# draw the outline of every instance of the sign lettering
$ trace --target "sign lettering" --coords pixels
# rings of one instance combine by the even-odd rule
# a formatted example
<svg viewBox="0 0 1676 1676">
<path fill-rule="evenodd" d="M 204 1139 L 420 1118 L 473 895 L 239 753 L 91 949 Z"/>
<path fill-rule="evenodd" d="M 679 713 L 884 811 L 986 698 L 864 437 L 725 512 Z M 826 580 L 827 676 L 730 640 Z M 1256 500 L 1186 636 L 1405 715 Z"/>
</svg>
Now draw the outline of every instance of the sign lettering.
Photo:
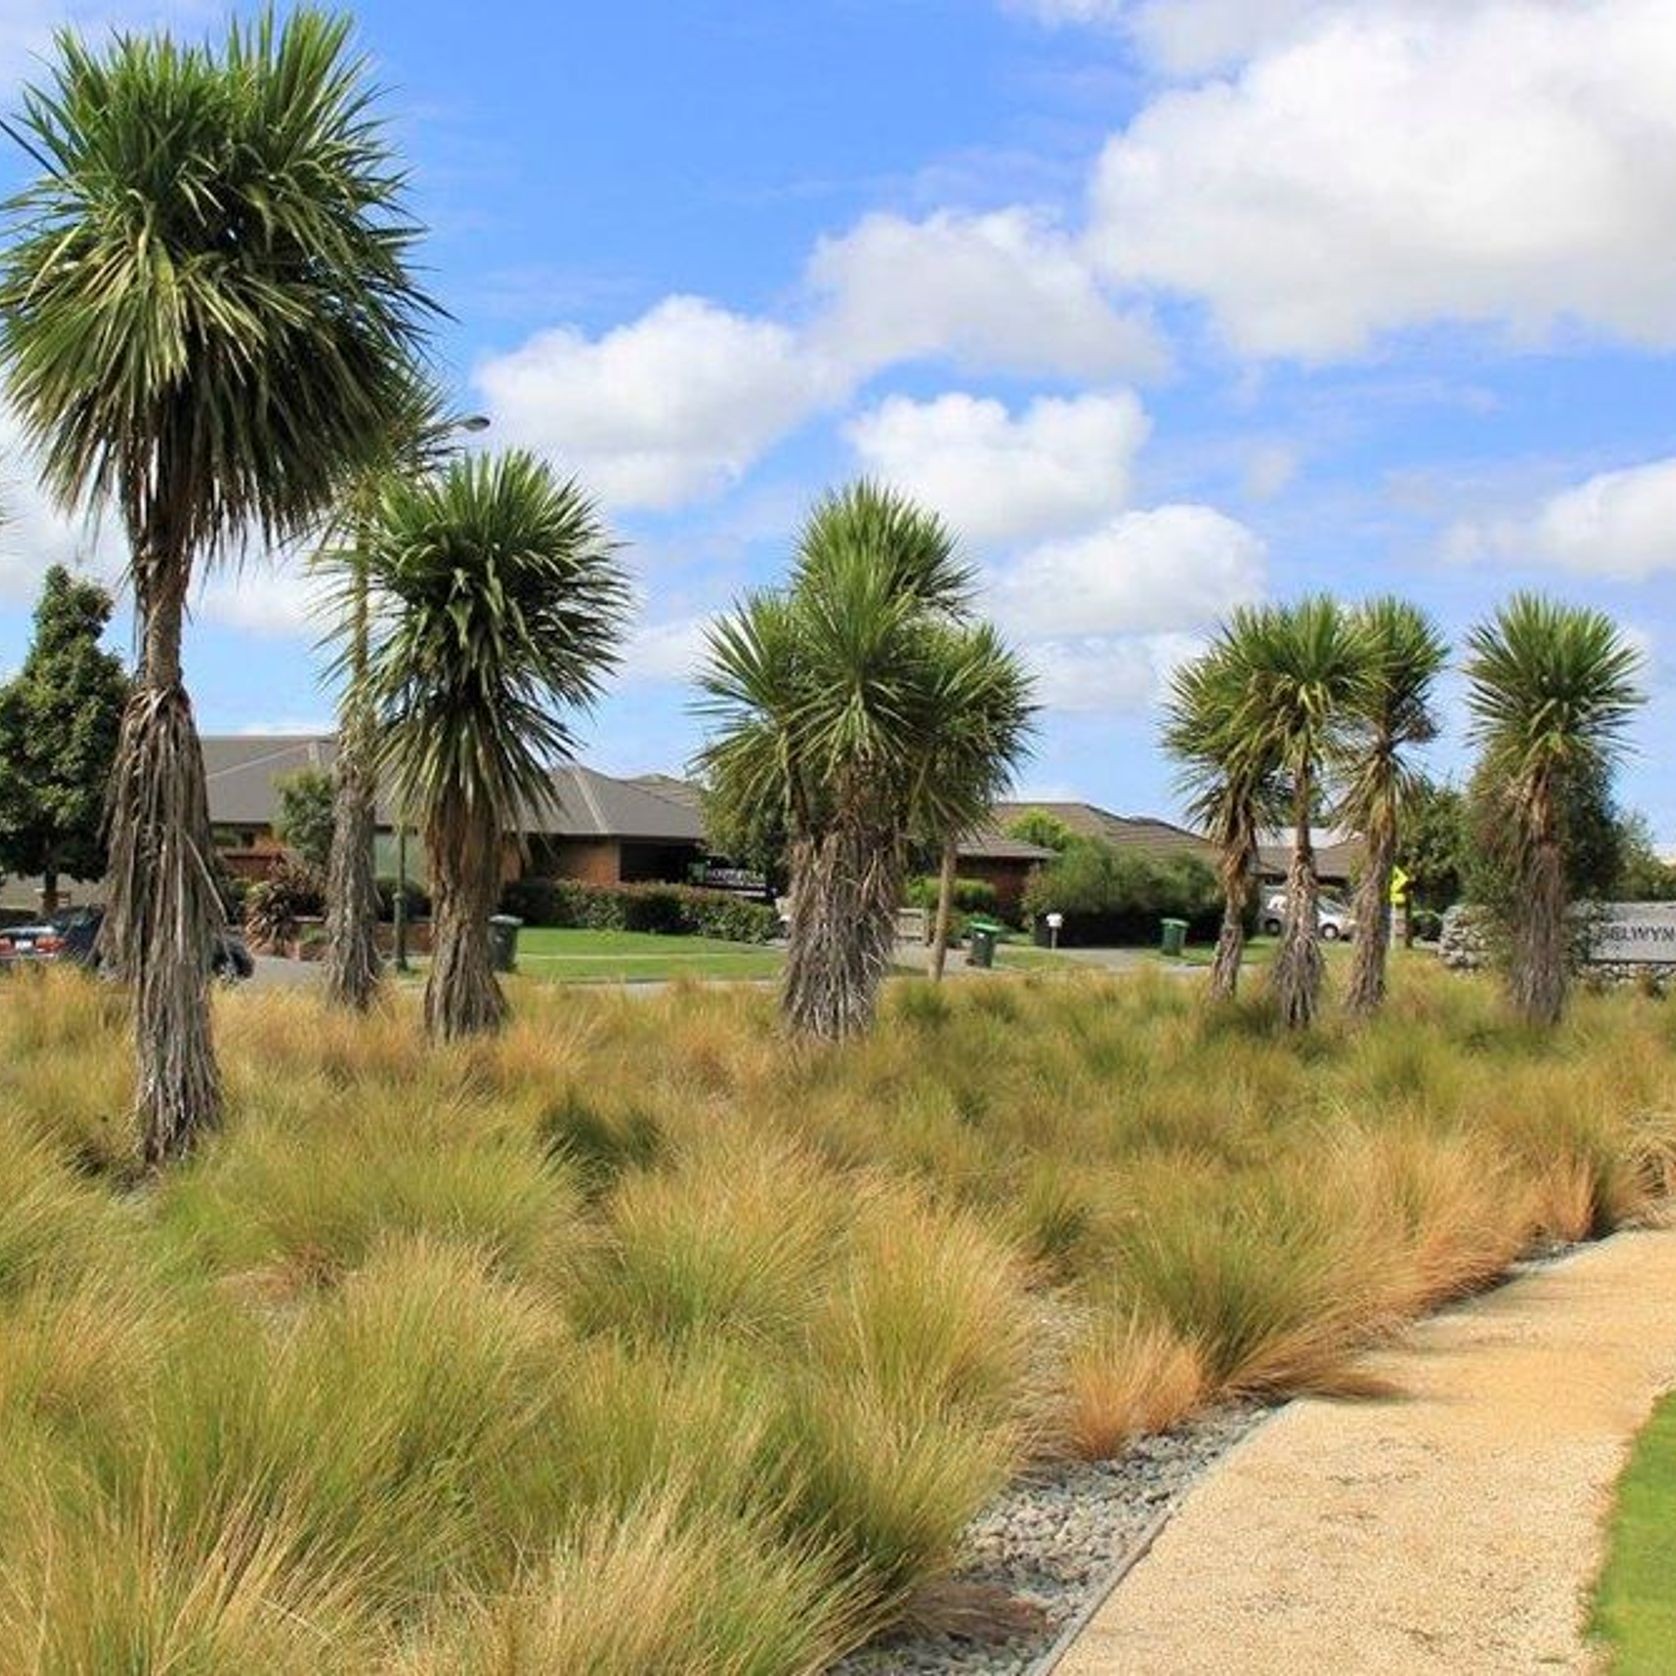
<svg viewBox="0 0 1676 1676">
<path fill-rule="evenodd" d="M 1676 903 L 1599 904 L 1586 911 L 1590 928 L 1588 959 L 1593 963 L 1616 964 L 1676 964 Z"/>
</svg>

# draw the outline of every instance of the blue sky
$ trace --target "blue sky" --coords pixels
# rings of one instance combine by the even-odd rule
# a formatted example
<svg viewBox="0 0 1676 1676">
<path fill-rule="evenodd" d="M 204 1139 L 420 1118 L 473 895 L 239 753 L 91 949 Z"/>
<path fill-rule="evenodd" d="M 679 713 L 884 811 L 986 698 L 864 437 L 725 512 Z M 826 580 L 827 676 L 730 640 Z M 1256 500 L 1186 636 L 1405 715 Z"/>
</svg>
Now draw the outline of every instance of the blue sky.
<svg viewBox="0 0 1676 1676">
<path fill-rule="evenodd" d="M 501 0 L 369 0 L 356 13 L 413 176 L 432 287 L 453 313 L 436 350 L 462 405 L 492 414 L 495 440 L 535 446 L 594 486 L 626 542 L 644 601 L 642 625 L 611 697 L 584 729 L 590 760 L 607 770 L 680 769 L 698 738 L 686 682 L 705 619 L 743 587 L 781 574 L 801 509 L 824 486 L 866 470 L 903 484 L 947 513 L 986 577 L 989 607 L 1040 669 L 1047 707 L 1025 794 L 1084 796 L 1125 812 L 1171 810 L 1170 770 L 1154 748 L 1158 683 L 1233 602 L 1318 589 L 1411 594 L 1457 635 L 1517 587 L 1538 587 L 1611 609 L 1646 648 L 1651 696 L 1622 789 L 1676 845 L 1676 363 L 1676 14 L 1665 0 L 806 0 L 648 0 L 617 8 Z M 190 638 L 189 671 L 205 730 L 303 727 L 327 721 L 302 584 L 285 566 L 254 565 L 239 582 L 207 581 Z M 109 569 L 114 545 L 44 507 L 0 412 L 0 667 L 22 655 L 29 598 L 45 562 L 72 554 Z M 8 104 L 54 23 L 212 26 L 221 9 L 191 0 L 7 0 L 0 26 L 0 87 Z M 1463 762 L 1456 682 L 1438 768 Z M 0 149 L 0 186 L 22 179 L 18 156 Z"/>
</svg>

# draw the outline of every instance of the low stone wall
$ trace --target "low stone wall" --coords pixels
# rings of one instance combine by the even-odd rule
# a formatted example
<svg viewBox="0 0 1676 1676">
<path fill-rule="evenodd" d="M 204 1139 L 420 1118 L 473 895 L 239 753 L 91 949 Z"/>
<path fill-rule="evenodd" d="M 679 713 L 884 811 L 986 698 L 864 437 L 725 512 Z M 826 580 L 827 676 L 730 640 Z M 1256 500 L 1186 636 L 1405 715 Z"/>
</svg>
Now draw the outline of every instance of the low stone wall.
<svg viewBox="0 0 1676 1676">
<path fill-rule="evenodd" d="M 1461 971 L 1477 971 L 1486 969 L 1494 963 L 1493 935 L 1490 920 L 1483 910 L 1466 905 L 1456 905 L 1445 912 L 1437 948 L 1439 959 L 1447 969 Z"/>
<path fill-rule="evenodd" d="M 1662 995 L 1676 992 L 1676 963 L 1656 963 L 1634 962 L 1625 963 L 1591 962 L 1583 965 L 1578 973 L 1579 979 L 1586 987 L 1603 989 L 1633 987 Z"/>
<path fill-rule="evenodd" d="M 1485 910 L 1471 905 L 1458 905 L 1446 911 L 1437 955 L 1448 969 L 1460 971 L 1483 971 L 1497 964 L 1496 933 L 1493 921 Z M 1574 943 L 1573 970 L 1579 982 L 1592 989 L 1631 987 L 1664 993 L 1676 990 L 1676 963 L 1628 962 L 1595 962 L 1588 959 L 1587 907 L 1579 911 L 1578 934 Z"/>
</svg>

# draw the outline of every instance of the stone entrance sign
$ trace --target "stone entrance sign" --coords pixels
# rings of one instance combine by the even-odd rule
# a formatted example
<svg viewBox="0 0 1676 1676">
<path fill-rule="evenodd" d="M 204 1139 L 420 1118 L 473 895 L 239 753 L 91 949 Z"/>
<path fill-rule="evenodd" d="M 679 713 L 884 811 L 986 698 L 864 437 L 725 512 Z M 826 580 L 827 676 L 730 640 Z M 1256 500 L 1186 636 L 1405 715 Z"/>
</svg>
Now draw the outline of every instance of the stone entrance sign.
<svg viewBox="0 0 1676 1676">
<path fill-rule="evenodd" d="M 1589 960 L 1591 964 L 1676 965 L 1676 903 L 1631 903 L 1627 904 L 1598 904 L 1589 913 Z"/>
</svg>

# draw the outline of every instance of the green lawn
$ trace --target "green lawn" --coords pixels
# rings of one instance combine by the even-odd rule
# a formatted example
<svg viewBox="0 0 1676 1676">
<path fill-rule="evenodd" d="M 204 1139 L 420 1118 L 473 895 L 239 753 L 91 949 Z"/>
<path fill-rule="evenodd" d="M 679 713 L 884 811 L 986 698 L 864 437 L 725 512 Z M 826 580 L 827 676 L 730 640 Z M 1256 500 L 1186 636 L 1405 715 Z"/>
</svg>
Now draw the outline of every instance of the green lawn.
<svg viewBox="0 0 1676 1676">
<path fill-rule="evenodd" d="M 783 950 L 706 938 L 623 932 L 531 928 L 520 933 L 518 970 L 526 975 L 552 981 L 575 982 L 667 981 L 682 976 L 740 980 L 775 978 L 783 967 Z M 999 945 L 996 964 L 1003 969 L 1030 970 L 1073 965 L 1065 956 L 1020 941 Z M 951 951 L 951 970 L 957 970 L 964 959 L 964 949 Z"/>
<path fill-rule="evenodd" d="M 1028 942 L 1001 942 L 997 948 L 997 965 L 1002 968 L 1025 969 L 1074 969 L 1079 964 L 1068 956 L 1057 951 L 1038 947 Z M 962 951 L 958 957 L 965 958 Z M 951 960 L 957 957 L 951 953 Z"/>
<path fill-rule="evenodd" d="M 680 977 L 755 979 L 777 976 L 784 958 L 778 949 L 706 938 L 629 932 L 544 928 L 529 928 L 520 933 L 518 960 L 521 973 L 549 981 L 614 982 L 665 981 Z"/>
<path fill-rule="evenodd" d="M 1279 948 L 1279 938 L 1259 935 L 1248 940 L 1245 952 L 1244 965 L 1248 967 L 1263 967 L 1271 964 Z M 1214 942 L 1189 943 L 1181 960 L 1188 965 L 1210 967 L 1214 957 Z M 1328 960 L 1347 959 L 1353 944 L 1344 940 L 1324 941 L 1323 948 Z M 1166 964 L 1178 964 L 1172 957 Z"/>
<path fill-rule="evenodd" d="M 1620 1485 L 1611 1527 L 1608 1561 L 1598 1587 L 1593 1627 L 1611 1648 L 1610 1670 L 1617 1676 L 1666 1676 L 1676 1669 L 1676 1395 L 1665 1400 L 1641 1436 Z"/>
</svg>

